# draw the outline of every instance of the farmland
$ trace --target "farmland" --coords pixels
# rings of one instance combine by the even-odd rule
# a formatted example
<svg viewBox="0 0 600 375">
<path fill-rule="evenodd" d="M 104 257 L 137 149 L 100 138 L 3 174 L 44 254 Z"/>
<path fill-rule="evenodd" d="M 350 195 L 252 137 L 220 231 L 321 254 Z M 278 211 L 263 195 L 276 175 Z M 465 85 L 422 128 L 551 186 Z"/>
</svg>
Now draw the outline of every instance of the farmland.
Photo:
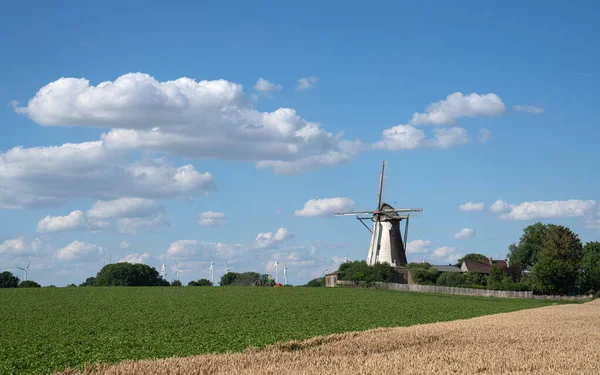
<svg viewBox="0 0 600 375">
<path fill-rule="evenodd" d="M 36 374 L 47 373 L 69 367 L 81 367 L 87 363 L 113 363 L 128 359 L 160 358 L 232 351 L 241 351 L 249 347 L 261 347 L 283 341 L 302 340 L 315 336 L 384 327 L 405 326 L 424 323 L 453 320 L 543 306 L 552 302 L 529 300 L 512 300 L 355 289 L 301 288 L 195 288 L 191 287 L 117 288 L 91 288 L 0 289 L 0 373 Z"/>
</svg>

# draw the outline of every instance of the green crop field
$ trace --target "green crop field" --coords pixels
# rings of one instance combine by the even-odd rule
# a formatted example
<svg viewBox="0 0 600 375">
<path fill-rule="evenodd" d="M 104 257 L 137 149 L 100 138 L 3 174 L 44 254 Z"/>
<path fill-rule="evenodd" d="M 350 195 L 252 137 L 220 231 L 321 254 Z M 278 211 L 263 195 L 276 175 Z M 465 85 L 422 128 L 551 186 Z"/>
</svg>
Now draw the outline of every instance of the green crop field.
<svg viewBox="0 0 600 375">
<path fill-rule="evenodd" d="M 89 288 L 0 289 L 0 374 L 45 374 L 68 367 L 82 367 L 85 363 L 106 362 L 117 362 L 122 360 L 182 356 L 213 352 L 239 351 L 252 346 L 259 347 L 278 342 L 336 333 L 382 327 L 399 326 L 467 318 L 489 314 L 543 306 L 553 302 L 470 297 L 360 289 L 314 288 L 179 287 L 117 288 Z"/>
</svg>

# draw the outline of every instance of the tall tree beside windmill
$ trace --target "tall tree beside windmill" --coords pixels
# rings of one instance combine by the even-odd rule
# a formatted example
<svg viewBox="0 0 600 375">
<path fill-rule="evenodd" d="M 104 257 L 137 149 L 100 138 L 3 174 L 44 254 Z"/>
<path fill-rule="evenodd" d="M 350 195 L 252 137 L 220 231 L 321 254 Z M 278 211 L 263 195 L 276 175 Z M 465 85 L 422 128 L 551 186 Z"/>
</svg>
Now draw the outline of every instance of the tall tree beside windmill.
<svg viewBox="0 0 600 375">
<path fill-rule="evenodd" d="M 385 161 L 382 162 L 377 199 L 377 207 L 374 211 L 344 212 L 335 213 L 336 216 L 356 216 L 359 221 L 371 232 L 371 239 L 366 260 L 368 265 L 386 262 L 395 267 L 404 266 L 407 264 L 406 249 L 410 213 L 415 213 L 422 212 L 423 208 L 394 208 L 389 204 L 382 201 L 382 194 L 385 169 Z M 402 237 L 400 226 L 402 220 L 405 220 L 404 239 Z M 373 223 L 373 229 L 369 228 L 363 221 L 371 219 Z"/>
</svg>

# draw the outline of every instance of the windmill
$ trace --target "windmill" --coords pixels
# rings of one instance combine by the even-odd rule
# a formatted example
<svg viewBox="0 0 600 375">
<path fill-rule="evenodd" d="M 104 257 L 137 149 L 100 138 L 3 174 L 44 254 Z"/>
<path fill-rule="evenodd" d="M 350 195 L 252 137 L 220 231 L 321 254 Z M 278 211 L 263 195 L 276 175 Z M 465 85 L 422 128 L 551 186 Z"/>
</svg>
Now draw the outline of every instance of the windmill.
<svg viewBox="0 0 600 375">
<path fill-rule="evenodd" d="M 274 263 L 273 267 L 276 271 L 275 278 L 275 283 L 278 283 L 279 269 L 279 263 L 277 258 L 276 261 Z"/>
<path fill-rule="evenodd" d="M 322 273 L 322 276 L 320 277 L 324 277 L 328 270 L 326 267 L 325 267 Z"/>
<path fill-rule="evenodd" d="M 28 269 L 31 263 L 30 261 L 29 263 L 25 268 L 19 267 L 15 267 L 17 268 L 24 271 L 25 275 L 25 276 L 24 280 L 27 281 L 28 279 Z"/>
<path fill-rule="evenodd" d="M 173 280 L 178 280 L 179 282 L 179 276 L 180 272 L 184 272 L 183 271 L 179 269 L 177 262 L 175 262 L 175 274 Z"/>
<path fill-rule="evenodd" d="M 229 272 L 232 268 L 231 267 L 227 267 L 227 265 L 225 262 L 225 274 Z"/>
<path fill-rule="evenodd" d="M 284 278 L 284 285 L 287 285 L 287 272 L 288 268 L 287 265 L 288 264 L 284 265 L 284 270 L 283 274 Z"/>
<path fill-rule="evenodd" d="M 211 260 L 210 264 L 209 273 L 211 280 L 212 285 L 214 286 L 214 267 L 215 263 Z"/>
<path fill-rule="evenodd" d="M 163 261 L 161 269 L 160 275 L 165 281 L 167 278 L 167 271 L 166 260 L 166 256 L 164 253 L 163 257 Z"/>
<path fill-rule="evenodd" d="M 372 234 L 367 257 L 367 264 L 372 265 L 381 262 L 386 262 L 393 266 L 403 266 L 407 264 L 406 249 L 410 213 L 416 213 L 424 211 L 420 208 L 395 208 L 388 204 L 382 201 L 382 194 L 384 182 L 385 166 L 385 162 L 382 162 L 377 199 L 377 207 L 374 211 L 346 212 L 335 213 L 336 216 L 355 216 Z M 401 220 L 405 220 L 404 240 L 402 237 L 400 226 Z M 373 229 L 369 228 L 363 221 L 369 219 L 373 221 Z"/>
</svg>

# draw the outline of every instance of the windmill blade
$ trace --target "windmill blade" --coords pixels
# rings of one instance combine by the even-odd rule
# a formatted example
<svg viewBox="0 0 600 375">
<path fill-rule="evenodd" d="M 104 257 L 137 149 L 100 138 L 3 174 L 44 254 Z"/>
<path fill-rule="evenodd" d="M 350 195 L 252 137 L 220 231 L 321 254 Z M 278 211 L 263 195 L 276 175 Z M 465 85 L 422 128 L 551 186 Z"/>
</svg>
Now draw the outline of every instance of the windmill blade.
<svg viewBox="0 0 600 375">
<path fill-rule="evenodd" d="M 15 268 L 25 271 L 26 269 L 25 268 L 17 267 Z"/>
<path fill-rule="evenodd" d="M 31 263 L 31 261 L 30 261 L 27 266 L 26 269 L 28 269 Z"/>
</svg>

